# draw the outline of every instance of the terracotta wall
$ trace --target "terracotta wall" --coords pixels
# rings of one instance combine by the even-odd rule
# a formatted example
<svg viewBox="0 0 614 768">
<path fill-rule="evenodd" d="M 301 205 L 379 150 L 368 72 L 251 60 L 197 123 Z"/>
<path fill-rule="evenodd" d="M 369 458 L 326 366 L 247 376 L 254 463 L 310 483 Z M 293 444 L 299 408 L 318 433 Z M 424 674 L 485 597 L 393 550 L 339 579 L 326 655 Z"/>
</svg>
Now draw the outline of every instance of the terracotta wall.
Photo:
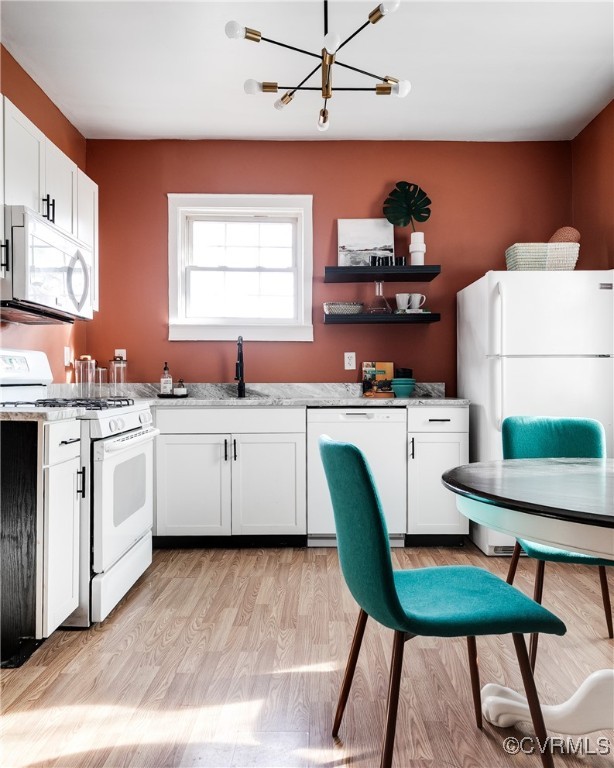
<svg viewBox="0 0 614 768">
<path fill-rule="evenodd" d="M 85 170 L 86 152 L 86 140 L 74 127 L 40 88 L 6 50 L 0 45 L 0 91 L 19 109 L 55 144 L 81 168 Z M 85 347 L 86 323 L 77 322 L 73 325 L 31 326 L 0 322 L 0 344 L 6 348 L 34 349 L 45 351 L 49 358 L 55 382 L 70 381 L 71 369 L 63 366 L 63 347 L 70 346 L 72 355 L 82 354 Z"/>
<path fill-rule="evenodd" d="M 358 381 L 356 373 L 343 370 L 343 351 L 354 351 L 358 361 L 377 359 L 412 367 L 420 381 L 446 381 L 448 394 L 455 394 L 456 291 L 490 269 L 504 269 L 504 248 L 517 241 L 546 240 L 556 228 L 571 222 L 570 146 L 568 142 L 516 143 L 358 142 L 88 141 L 87 171 L 100 185 L 101 311 L 87 330 L 88 351 L 97 359 L 107 360 L 116 346 L 128 349 L 130 380 L 156 381 L 166 359 L 174 376 L 191 381 L 232 381 L 236 348 L 232 342 L 167 342 L 167 193 L 297 193 L 314 195 L 314 343 L 245 343 L 247 381 Z M 442 274 L 430 283 L 403 285 L 402 289 L 426 293 L 429 308 L 442 314 L 442 322 L 421 326 L 323 326 L 322 301 L 357 298 L 368 301 L 374 288 L 368 284 L 323 284 L 324 266 L 337 264 L 337 218 L 379 217 L 385 196 L 401 178 L 422 185 L 433 201 L 431 219 L 423 226 L 427 244 L 426 262 L 442 265 Z M 407 253 L 408 229 L 396 231 L 396 253 Z M 401 285 L 386 284 L 386 294 L 391 298 Z"/>
<path fill-rule="evenodd" d="M 581 232 L 581 261 L 588 257 L 596 268 L 614 268 L 614 100 L 571 142 L 572 174 L 572 213 L 573 225 Z"/>
</svg>

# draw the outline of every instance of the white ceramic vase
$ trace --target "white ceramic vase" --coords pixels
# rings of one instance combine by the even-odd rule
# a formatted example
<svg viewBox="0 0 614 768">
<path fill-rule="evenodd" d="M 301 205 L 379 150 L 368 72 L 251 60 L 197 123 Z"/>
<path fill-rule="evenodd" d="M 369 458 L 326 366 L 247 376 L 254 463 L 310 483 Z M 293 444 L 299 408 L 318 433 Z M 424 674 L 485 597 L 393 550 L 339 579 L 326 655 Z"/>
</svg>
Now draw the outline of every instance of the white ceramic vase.
<svg viewBox="0 0 614 768">
<path fill-rule="evenodd" d="M 424 242 L 424 233 L 420 232 L 412 232 L 411 235 L 409 250 L 410 254 L 410 262 L 411 266 L 417 266 L 424 265 L 424 257 L 426 250 L 426 246 Z"/>
</svg>

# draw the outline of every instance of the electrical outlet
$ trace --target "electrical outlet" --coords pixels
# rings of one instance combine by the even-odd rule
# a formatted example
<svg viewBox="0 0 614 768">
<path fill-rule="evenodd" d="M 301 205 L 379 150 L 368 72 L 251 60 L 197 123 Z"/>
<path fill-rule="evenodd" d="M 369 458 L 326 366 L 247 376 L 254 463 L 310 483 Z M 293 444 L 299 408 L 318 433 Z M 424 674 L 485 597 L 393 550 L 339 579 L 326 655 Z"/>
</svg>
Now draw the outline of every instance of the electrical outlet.
<svg viewBox="0 0 614 768">
<path fill-rule="evenodd" d="M 355 352 L 344 352 L 344 366 L 345 370 L 356 370 L 356 356 Z"/>
<path fill-rule="evenodd" d="M 120 357 L 125 360 L 127 360 L 127 356 L 126 349 L 115 349 L 114 352 L 114 356 L 116 357 Z"/>
<path fill-rule="evenodd" d="M 64 367 L 68 367 L 72 364 L 72 360 L 71 349 L 69 346 L 64 346 Z"/>
</svg>

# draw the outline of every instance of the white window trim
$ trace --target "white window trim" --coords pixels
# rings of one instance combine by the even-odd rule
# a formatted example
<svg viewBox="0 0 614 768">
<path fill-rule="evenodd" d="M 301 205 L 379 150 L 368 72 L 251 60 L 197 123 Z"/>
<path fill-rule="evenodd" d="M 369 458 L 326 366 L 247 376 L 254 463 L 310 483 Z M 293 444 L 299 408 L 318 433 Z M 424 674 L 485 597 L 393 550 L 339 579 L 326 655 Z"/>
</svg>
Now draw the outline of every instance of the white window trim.
<svg viewBox="0 0 614 768">
<path fill-rule="evenodd" d="M 168 193 L 168 216 L 169 322 L 169 341 L 190 340 L 233 340 L 240 334 L 247 341 L 313 341 L 312 301 L 313 247 L 312 212 L 312 195 L 241 195 L 185 194 Z M 183 281 L 185 264 L 184 260 L 182 222 L 186 214 L 198 214 L 203 207 L 220 209 L 220 213 L 237 213 L 244 210 L 284 214 L 290 214 L 297 217 L 297 238 L 302 255 L 298 277 L 298 291 L 299 295 L 298 320 L 291 322 L 249 322 L 232 324 L 217 320 L 204 323 L 200 320 L 195 323 L 184 318 L 182 310 L 185 292 Z"/>
</svg>

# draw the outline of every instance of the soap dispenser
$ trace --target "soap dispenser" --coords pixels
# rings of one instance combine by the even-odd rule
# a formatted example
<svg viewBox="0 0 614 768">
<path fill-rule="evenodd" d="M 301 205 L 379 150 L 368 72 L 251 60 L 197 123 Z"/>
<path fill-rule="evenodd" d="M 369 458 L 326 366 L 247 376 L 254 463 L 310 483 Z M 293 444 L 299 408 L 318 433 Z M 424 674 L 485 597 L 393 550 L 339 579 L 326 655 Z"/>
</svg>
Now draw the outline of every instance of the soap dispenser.
<svg viewBox="0 0 614 768">
<path fill-rule="evenodd" d="M 165 361 L 162 376 L 160 380 L 160 393 L 164 395 L 173 395 L 173 383 L 172 378 L 170 374 L 167 361 L 166 363 Z"/>
</svg>

